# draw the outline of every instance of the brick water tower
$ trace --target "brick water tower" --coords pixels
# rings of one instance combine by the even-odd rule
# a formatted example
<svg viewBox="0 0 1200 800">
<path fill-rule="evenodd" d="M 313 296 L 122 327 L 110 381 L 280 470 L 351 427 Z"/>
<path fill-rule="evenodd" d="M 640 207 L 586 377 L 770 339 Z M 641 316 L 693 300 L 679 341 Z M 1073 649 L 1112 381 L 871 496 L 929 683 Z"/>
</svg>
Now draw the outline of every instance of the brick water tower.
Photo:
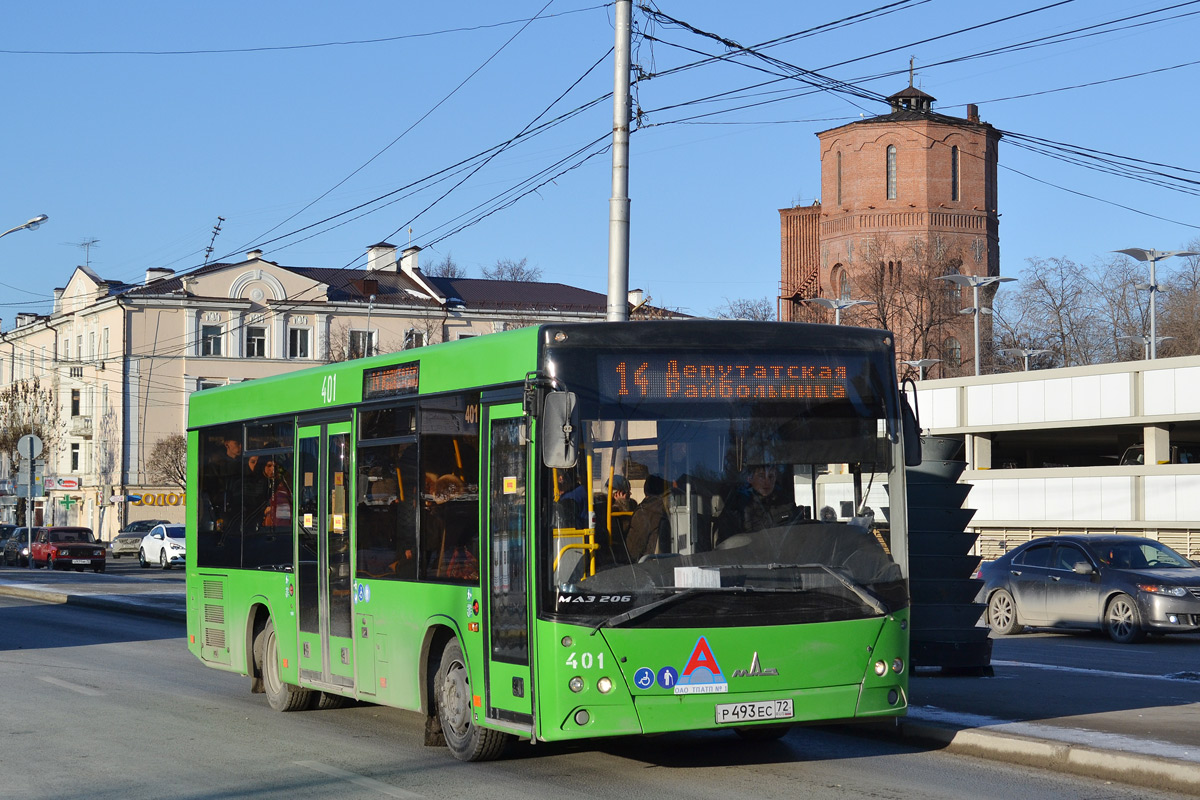
<svg viewBox="0 0 1200 800">
<path fill-rule="evenodd" d="M 942 359 L 928 371 L 928 377 L 946 377 L 974 372 L 973 317 L 960 312 L 973 304 L 972 294 L 936 277 L 951 274 L 994 276 L 1000 275 L 997 188 L 997 154 L 1000 132 L 979 119 L 977 106 L 968 104 L 966 119 L 933 112 L 933 97 L 911 85 L 888 98 L 890 112 L 818 133 L 821 163 L 821 200 L 811 206 L 781 209 L 781 275 L 779 313 L 780 320 L 824 319 L 816 308 L 801 301 L 815 297 L 873 302 L 843 311 L 843 323 L 895 330 L 899 360 Z M 991 317 L 983 314 L 980 321 L 984 372 L 990 361 Z M 984 288 L 980 305 L 989 309 L 995 286 Z"/>
</svg>

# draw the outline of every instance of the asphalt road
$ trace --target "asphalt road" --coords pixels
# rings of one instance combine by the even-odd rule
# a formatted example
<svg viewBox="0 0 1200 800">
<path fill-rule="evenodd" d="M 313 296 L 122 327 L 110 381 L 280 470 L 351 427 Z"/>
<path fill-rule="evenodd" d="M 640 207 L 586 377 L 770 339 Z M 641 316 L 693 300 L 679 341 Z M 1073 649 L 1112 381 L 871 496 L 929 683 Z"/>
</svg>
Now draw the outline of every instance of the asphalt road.
<svg viewBox="0 0 1200 800">
<path fill-rule="evenodd" d="M 262 696 L 249 694 L 247 679 L 203 667 L 186 651 L 181 623 L 0 596 L 0 796 L 19 798 L 188 798 L 340 798 L 654 798 L 815 798 L 1046 799 L 1163 800 L 1185 796 L 952 754 L 938 748 L 820 728 L 797 729 L 776 745 L 746 744 L 727 731 L 558 745 L 518 746 L 506 760 L 483 764 L 459 764 L 444 749 L 421 746 L 422 721 L 416 714 L 366 705 L 338 710 L 281 714 L 270 710 Z"/>
</svg>

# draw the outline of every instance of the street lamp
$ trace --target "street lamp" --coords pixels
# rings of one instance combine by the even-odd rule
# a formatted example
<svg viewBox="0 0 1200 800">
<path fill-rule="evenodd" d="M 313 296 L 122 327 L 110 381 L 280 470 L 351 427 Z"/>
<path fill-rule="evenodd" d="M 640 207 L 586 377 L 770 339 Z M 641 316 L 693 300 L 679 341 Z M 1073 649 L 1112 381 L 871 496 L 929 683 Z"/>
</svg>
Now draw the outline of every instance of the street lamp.
<svg viewBox="0 0 1200 800">
<path fill-rule="evenodd" d="M 1140 341 L 1143 345 L 1143 355 L 1144 359 L 1150 359 L 1150 336 L 1147 334 L 1141 334 L 1139 335 L 1123 335 L 1117 338 L 1132 341 Z M 1158 336 L 1155 343 L 1159 343 L 1176 339 L 1172 336 Z"/>
<path fill-rule="evenodd" d="M 0 238 L 16 231 L 26 229 L 35 230 L 44 222 L 48 220 L 48 215 L 42 214 L 33 218 L 22 224 L 9 229 L 0 234 Z"/>
<path fill-rule="evenodd" d="M 927 368 L 937 363 L 941 363 L 941 359 L 924 358 L 915 360 L 908 360 L 901 362 L 918 369 L 919 373 L 919 380 L 925 380 Z"/>
<path fill-rule="evenodd" d="M 1152 360 L 1157 358 L 1156 309 L 1156 296 L 1160 290 L 1156 282 L 1156 265 L 1158 261 L 1175 256 L 1195 256 L 1200 254 L 1192 251 L 1158 251 L 1153 249 L 1137 248 L 1129 248 L 1114 251 L 1150 264 L 1150 280 L 1148 284 L 1138 284 L 1136 288 L 1150 291 L 1150 304 L 1149 308 L 1150 324 L 1148 358 Z"/>
<path fill-rule="evenodd" d="M 801 302 L 812 303 L 831 309 L 835 310 L 835 325 L 840 325 L 841 315 L 841 310 L 861 305 L 875 305 L 874 301 L 865 300 L 835 299 L 816 297 L 802 300 Z"/>
<path fill-rule="evenodd" d="M 976 377 L 981 374 L 980 366 L 981 362 L 980 351 L 980 330 L 979 317 L 980 313 L 992 314 L 991 308 L 981 308 L 979 294 L 980 288 L 1002 282 L 1016 281 L 1016 278 L 995 276 L 981 276 L 958 274 L 938 276 L 935 280 L 947 280 L 959 286 L 970 286 L 973 291 L 973 306 L 959 311 L 963 314 L 972 314 L 974 321 L 974 351 L 975 373 Z"/>
<path fill-rule="evenodd" d="M 1024 371 L 1029 371 L 1030 367 L 1030 357 L 1051 352 L 1053 350 L 1043 349 L 1007 348 L 999 352 L 1018 356 L 1024 358 Z"/>
</svg>

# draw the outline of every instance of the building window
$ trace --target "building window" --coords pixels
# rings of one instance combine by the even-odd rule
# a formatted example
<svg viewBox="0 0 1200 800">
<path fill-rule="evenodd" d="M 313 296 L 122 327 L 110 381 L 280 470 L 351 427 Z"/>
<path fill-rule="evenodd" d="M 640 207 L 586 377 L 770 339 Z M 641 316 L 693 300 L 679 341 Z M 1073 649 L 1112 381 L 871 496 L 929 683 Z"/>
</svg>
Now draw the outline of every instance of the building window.
<svg viewBox="0 0 1200 800">
<path fill-rule="evenodd" d="M 405 350 L 422 347 L 426 345 L 426 336 L 425 332 L 413 329 L 409 329 L 405 334 L 404 347 Z"/>
<path fill-rule="evenodd" d="M 247 358 L 266 358 L 266 329 L 263 327 L 246 327 L 246 350 L 245 354 Z"/>
<path fill-rule="evenodd" d="M 842 165 L 842 153 L 838 152 L 836 155 L 836 181 L 837 203 L 840 207 L 843 201 Z"/>
<path fill-rule="evenodd" d="M 70 443 L 70 472 L 77 473 L 80 469 L 80 462 L 81 448 L 80 443 Z"/>
<path fill-rule="evenodd" d="M 291 359 L 307 359 L 310 357 L 309 352 L 309 342 L 310 332 L 308 329 L 292 328 L 289 331 L 289 344 L 288 357 Z"/>
<path fill-rule="evenodd" d="M 951 151 L 951 201 L 958 201 L 960 198 L 960 192 L 959 188 L 960 178 L 959 162 L 960 156 L 960 152 L 958 146 L 952 146 Z"/>
<path fill-rule="evenodd" d="M 360 330 L 350 330 L 350 358 L 360 358 L 369 356 L 375 354 L 374 339 L 374 331 Z"/>
<path fill-rule="evenodd" d="M 202 337 L 201 356 L 218 356 L 222 355 L 222 330 L 221 326 L 212 326 L 206 325 L 202 327 Z"/>
<path fill-rule="evenodd" d="M 944 358 L 948 366 L 955 369 L 961 366 L 962 360 L 962 355 L 961 346 L 958 340 L 953 337 L 948 337 L 943 344 L 943 352 Z"/>
<path fill-rule="evenodd" d="M 892 200 L 897 199 L 897 179 L 896 148 L 894 145 L 888 145 L 886 152 L 886 183 L 887 199 Z"/>
<path fill-rule="evenodd" d="M 226 384 L 218 380 L 199 378 L 197 389 L 201 391 L 208 389 L 217 388 Z"/>
<path fill-rule="evenodd" d="M 105 327 L 102 331 L 101 340 L 101 357 L 106 360 L 109 356 L 109 329 Z"/>
<path fill-rule="evenodd" d="M 79 389 L 71 389 L 71 417 L 79 417 L 81 413 L 81 394 Z"/>
</svg>

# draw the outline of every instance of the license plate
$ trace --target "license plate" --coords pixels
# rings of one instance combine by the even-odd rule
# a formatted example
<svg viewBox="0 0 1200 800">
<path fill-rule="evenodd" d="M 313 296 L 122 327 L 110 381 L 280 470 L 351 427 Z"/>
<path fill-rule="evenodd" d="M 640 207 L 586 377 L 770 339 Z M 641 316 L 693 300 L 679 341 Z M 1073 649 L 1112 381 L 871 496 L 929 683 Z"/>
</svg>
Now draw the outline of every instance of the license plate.
<svg viewBox="0 0 1200 800">
<path fill-rule="evenodd" d="M 72 559 L 71 563 L 75 565 L 86 565 L 91 563 L 91 559 Z"/>
<path fill-rule="evenodd" d="M 717 724 L 737 724 L 756 721 L 789 719 L 794 716 L 793 699 L 777 699 L 743 703 L 719 704 L 715 706 L 715 720 Z"/>
</svg>

